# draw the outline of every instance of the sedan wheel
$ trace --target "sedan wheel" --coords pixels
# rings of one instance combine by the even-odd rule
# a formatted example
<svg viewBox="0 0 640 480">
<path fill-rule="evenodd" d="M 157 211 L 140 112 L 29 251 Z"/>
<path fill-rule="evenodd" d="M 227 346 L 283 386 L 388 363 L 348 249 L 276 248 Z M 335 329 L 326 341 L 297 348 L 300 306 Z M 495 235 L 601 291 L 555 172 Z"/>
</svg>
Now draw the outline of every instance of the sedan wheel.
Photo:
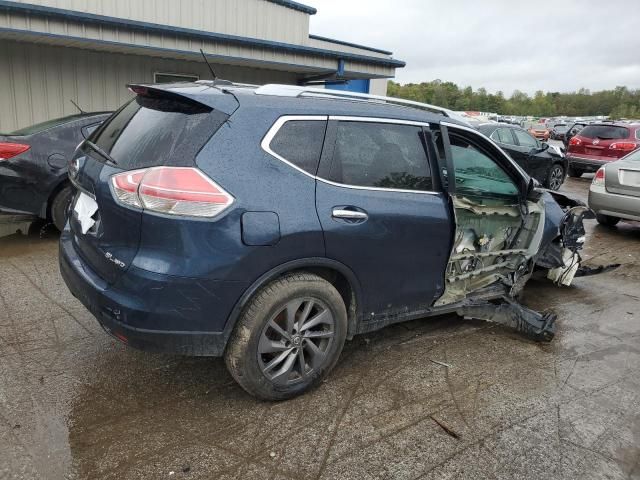
<svg viewBox="0 0 640 480">
<path fill-rule="evenodd" d="M 565 174 L 564 169 L 561 165 L 553 165 L 549 173 L 548 182 L 548 188 L 552 190 L 557 190 L 563 185 L 564 179 Z"/>
</svg>

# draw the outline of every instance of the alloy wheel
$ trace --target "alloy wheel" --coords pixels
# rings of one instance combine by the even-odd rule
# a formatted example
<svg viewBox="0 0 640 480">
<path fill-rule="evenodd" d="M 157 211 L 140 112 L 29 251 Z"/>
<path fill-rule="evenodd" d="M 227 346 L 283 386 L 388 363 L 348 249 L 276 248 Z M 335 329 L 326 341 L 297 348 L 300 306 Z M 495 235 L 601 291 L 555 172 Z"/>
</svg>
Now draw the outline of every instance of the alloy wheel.
<svg viewBox="0 0 640 480">
<path fill-rule="evenodd" d="M 335 320 L 332 312 L 324 303 L 317 299 L 309 298 L 299 298 L 290 301 L 267 322 L 260 336 L 258 344 L 258 360 L 260 368 L 265 377 L 276 385 L 289 385 L 303 381 L 323 366 L 327 360 L 327 355 L 332 345 L 335 335 Z"/>
<path fill-rule="evenodd" d="M 563 182 L 564 170 L 559 166 L 554 166 L 551 171 L 550 176 L 549 182 L 549 186 L 551 190 L 558 190 L 561 186 Z"/>
</svg>

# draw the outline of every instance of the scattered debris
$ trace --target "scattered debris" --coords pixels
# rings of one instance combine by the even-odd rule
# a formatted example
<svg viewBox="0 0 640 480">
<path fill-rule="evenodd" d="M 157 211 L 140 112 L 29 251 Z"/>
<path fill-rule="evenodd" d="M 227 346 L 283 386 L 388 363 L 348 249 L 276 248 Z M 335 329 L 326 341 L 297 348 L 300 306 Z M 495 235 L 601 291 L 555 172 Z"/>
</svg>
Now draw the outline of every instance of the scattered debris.
<svg viewBox="0 0 640 480">
<path fill-rule="evenodd" d="M 182 472 L 184 473 L 188 473 L 190 470 L 190 466 L 186 465 L 184 467 L 183 465 Z"/>
<path fill-rule="evenodd" d="M 19 424 L 15 424 L 13 427 L 13 429 L 20 429 L 21 427 L 21 425 Z"/>
<path fill-rule="evenodd" d="M 431 359 L 429 359 L 431 362 L 448 368 L 452 368 L 453 367 L 449 364 L 442 362 Z"/>
<path fill-rule="evenodd" d="M 431 414 L 430 418 L 439 426 L 450 436 L 456 439 L 459 439 L 460 437 L 458 434 L 445 424 L 442 422 L 438 420 L 433 416 Z"/>
<path fill-rule="evenodd" d="M 275 458 L 276 456 L 276 454 L 273 450 L 271 453 L 270 451 L 270 456 L 271 458 Z"/>
<path fill-rule="evenodd" d="M 170 471 L 169 474 L 169 476 L 172 476 L 176 473 L 174 471 Z"/>
</svg>

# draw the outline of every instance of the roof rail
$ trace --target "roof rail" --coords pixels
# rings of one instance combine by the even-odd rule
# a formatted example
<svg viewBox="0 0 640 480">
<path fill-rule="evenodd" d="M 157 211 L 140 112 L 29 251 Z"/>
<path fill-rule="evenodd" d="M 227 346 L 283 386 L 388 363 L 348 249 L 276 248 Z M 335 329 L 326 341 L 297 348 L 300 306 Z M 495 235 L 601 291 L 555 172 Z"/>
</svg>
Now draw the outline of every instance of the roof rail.
<svg viewBox="0 0 640 480">
<path fill-rule="evenodd" d="M 278 84 L 267 84 L 256 89 L 254 93 L 261 95 L 268 95 L 294 97 L 309 96 L 318 97 L 335 98 L 348 100 L 367 101 L 378 103 L 385 103 L 412 107 L 437 113 L 449 117 L 457 118 L 451 110 L 441 107 L 419 102 L 392 97 L 337 90 L 316 88 L 301 86 Z"/>
</svg>

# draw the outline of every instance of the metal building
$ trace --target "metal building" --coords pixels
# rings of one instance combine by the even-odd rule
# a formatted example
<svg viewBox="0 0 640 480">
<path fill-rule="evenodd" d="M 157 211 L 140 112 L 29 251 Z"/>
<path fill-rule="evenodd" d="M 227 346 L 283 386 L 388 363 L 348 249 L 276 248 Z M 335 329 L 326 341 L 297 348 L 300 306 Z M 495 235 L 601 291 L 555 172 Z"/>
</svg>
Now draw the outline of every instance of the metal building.
<svg viewBox="0 0 640 480">
<path fill-rule="evenodd" d="M 309 19 L 316 9 L 290 0 L 46 0 L 10 1 L 0 0 L 0 132 L 8 132 L 31 124 L 77 112 L 70 100 L 76 101 L 85 111 L 112 110 L 125 102 L 129 94 L 125 87 L 126 83 L 208 79 L 212 78 L 198 51 L 204 49 L 218 77 L 242 83 L 326 84 L 334 88 L 385 94 L 387 81 L 404 62 L 392 58 L 391 52 L 309 34 Z"/>
</svg>

